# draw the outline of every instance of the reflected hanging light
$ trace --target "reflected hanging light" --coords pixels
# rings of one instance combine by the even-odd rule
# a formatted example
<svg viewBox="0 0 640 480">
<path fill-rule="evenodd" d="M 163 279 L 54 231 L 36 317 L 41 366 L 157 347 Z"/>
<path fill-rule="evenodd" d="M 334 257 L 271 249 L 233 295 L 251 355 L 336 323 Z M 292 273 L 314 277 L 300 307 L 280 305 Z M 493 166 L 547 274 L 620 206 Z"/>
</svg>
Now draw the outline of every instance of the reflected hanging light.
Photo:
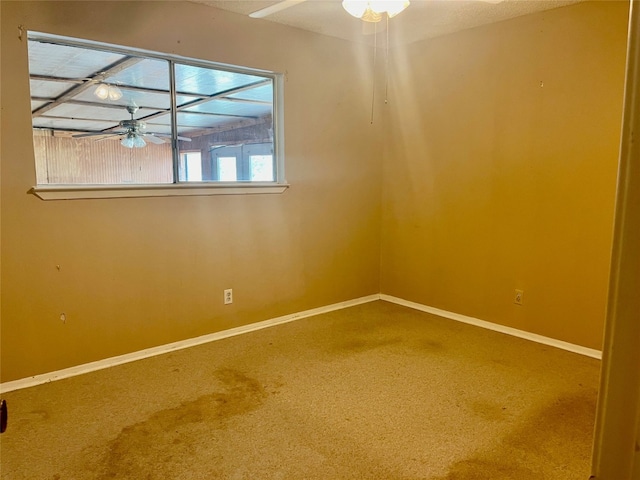
<svg viewBox="0 0 640 480">
<path fill-rule="evenodd" d="M 146 146 L 146 143 L 143 138 L 139 135 L 130 131 L 121 141 L 121 145 L 128 148 L 141 148 Z"/>
<path fill-rule="evenodd" d="M 95 88 L 94 95 L 102 100 L 107 100 L 115 101 L 120 99 L 123 95 L 122 91 L 118 87 L 114 85 L 110 85 L 102 83 Z"/>
<path fill-rule="evenodd" d="M 144 139 L 139 135 L 135 135 L 134 143 L 134 147 L 139 148 L 145 147 L 146 145 L 146 143 Z"/>
<path fill-rule="evenodd" d="M 368 22 L 379 22 L 385 13 L 390 18 L 394 17 L 410 5 L 410 0 L 342 0 L 342 6 L 347 12 L 353 16 Z"/>
</svg>

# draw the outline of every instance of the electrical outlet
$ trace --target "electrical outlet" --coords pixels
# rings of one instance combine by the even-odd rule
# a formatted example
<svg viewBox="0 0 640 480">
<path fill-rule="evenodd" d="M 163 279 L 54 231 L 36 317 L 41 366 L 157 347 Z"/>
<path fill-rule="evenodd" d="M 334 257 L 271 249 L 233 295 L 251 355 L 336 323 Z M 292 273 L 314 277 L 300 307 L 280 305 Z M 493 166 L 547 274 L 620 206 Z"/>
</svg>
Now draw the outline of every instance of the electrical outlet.
<svg viewBox="0 0 640 480">
<path fill-rule="evenodd" d="M 515 292 L 514 299 L 514 303 L 518 305 L 523 305 L 523 297 L 524 293 L 523 290 L 520 290 L 516 289 Z"/>
<path fill-rule="evenodd" d="M 232 289 L 225 289 L 224 292 L 224 304 L 232 304 L 233 302 L 233 293 Z"/>
</svg>

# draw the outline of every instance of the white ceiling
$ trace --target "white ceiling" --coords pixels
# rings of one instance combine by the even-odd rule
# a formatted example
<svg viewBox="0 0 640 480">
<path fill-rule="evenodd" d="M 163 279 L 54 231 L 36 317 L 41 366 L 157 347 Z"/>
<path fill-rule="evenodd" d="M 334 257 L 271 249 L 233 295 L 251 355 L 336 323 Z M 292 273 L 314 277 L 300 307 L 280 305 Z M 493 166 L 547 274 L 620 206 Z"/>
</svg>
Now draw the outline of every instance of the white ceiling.
<svg viewBox="0 0 640 480">
<path fill-rule="evenodd" d="M 389 34 L 391 44 L 406 44 L 427 38 L 431 38 L 482 25 L 493 23 L 528 14 L 578 3 L 586 0 L 505 0 L 498 4 L 475 0 L 411 0 L 411 5 L 403 12 L 389 21 Z M 359 42 L 372 42 L 373 32 L 372 25 L 350 16 L 341 6 L 341 0 L 307 0 L 261 19 L 252 19 L 252 21 L 270 21 L 322 34 Z M 280 2 L 272 0 L 192 0 L 194 2 L 245 15 Z M 378 24 L 378 28 L 384 28 L 384 20 Z"/>
</svg>

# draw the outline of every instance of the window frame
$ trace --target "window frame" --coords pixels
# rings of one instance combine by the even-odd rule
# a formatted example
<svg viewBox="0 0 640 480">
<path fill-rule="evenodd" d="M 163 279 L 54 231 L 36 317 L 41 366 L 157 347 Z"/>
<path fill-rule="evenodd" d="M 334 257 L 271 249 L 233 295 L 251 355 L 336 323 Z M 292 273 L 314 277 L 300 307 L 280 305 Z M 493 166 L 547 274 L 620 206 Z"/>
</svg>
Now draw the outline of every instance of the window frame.
<svg viewBox="0 0 640 480">
<path fill-rule="evenodd" d="M 271 79 L 273 87 L 272 119 L 273 125 L 273 149 L 275 176 L 274 181 L 264 182 L 238 181 L 232 182 L 208 181 L 197 182 L 179 181 L 178 169 L 180 160 L 178 150 L 172 141 L 172 150 L 174 170 L 173 183 L 149 184 L 36 184 L 28 192 L 44 200 L 102 198 L 121 198 L 179 196 L 282 193 L 290 186 L 285 180 L 284 163 L 284 101 L 283 96 L 284 74 L 248 67 L 243 67 L 178 55 L 162 53 L 134 47 L 128 47 L 107 43 L 33 31 L 28 31 L 29 38 L 38 41 L 46 41 L 62 45 L 103 50 L 126 55 L 135 55 L 169 62 L 169 72 L 171 79 L 171 113 L 172 121 L 175 125 L 177 114 L 176 95 L 174 81 L 174 65 L 179 64 L 216 69 L 236 73 L 260 76 Z"/>
</svg>

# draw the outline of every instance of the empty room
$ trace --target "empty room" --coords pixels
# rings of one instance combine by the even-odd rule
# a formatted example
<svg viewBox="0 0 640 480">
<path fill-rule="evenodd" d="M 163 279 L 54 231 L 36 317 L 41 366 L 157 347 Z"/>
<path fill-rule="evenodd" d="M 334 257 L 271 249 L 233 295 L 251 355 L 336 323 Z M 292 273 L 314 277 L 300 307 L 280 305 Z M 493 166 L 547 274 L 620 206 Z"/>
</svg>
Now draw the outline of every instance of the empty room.
<svg viewBox="0 0 640 480">
<path fill-rule="evenodd" d="M 638 4 L 632 1 L 432 0 L 351 2 L 338 0 L 234 1 L 1 1 L 1 394 L 0 479 L 213 479 L 640 480 L 640 377 L 638 143 L 631 140 L 638 121 Z"/>
</svg>

